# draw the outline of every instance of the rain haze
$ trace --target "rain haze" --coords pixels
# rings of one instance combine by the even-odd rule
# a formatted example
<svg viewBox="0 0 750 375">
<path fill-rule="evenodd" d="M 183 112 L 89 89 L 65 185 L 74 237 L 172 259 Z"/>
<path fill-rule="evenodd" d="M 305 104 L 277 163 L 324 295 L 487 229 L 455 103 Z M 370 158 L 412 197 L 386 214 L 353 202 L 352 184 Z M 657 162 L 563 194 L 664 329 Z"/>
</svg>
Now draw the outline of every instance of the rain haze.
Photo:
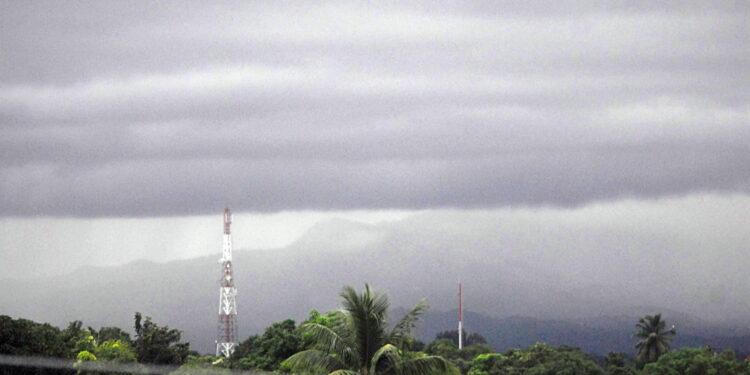
<svg viewBox="0 0 750 375">
<path fill-rule="evenodd" d="M 410 246 L 393 247 L 428 259 L 447 255 L 438 248 L 462 255 L 441 260 L 457 268 L 446 279 L 475 281 L 475 292 L 513 286 L 458 273 L 462 265 L 488 258 L 519 270 L 534 269 L 538 278 L 576 290 L 602 285 L 624 304 L 652 305 L 718 321 L 750 321 L 750 28 L 750 4 L 741 1 L 667 2 L 361 2 L 239 2 L 2 1 L 0 13 L 0 279 L 33 279 L 70 274 L 87 266 L 120 266 L 143 259 L 162 263 L 219 254 L 221 247 L 221 216 L 226 205 L 234 211 L 235 249 L 246 252 L 304 248 L 312 252 L 389 251 L 382 238 L 412 238 Z M 394 284 L 426 289 L 409 271 L 393 272 Z M 504 313 L 549 315 L 555 306 L 520 306 Z M 253 280 L 238 280 L 238 289 L 253 290 Z"/>
</svg>

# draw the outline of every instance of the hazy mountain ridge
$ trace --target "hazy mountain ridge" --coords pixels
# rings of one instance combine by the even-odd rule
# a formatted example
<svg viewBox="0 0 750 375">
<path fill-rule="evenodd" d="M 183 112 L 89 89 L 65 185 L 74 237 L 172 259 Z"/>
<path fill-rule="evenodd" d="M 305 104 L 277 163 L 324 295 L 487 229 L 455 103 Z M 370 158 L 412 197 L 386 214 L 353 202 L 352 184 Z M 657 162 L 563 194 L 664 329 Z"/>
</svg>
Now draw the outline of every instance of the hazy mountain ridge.
<svg viewBox="0 0 750 375">
<path fill-rule="evenodd" d="M 604 355 L 611 351 L 618 351 L 633 354 L 636 341 L 632 336 L 635 331 L 634 325 L 638 320 L 639 316 L 629 316 L 584 318 L 571 321 L 538 319 L 529 317 L 514 316 L 501 318 L 488 316 L 470 311 L 463 311 L 464 326 L 468 333 L 479 333 L 486 337 L 489 345 L 501 353 L 510 348 L 522 348 L 537 342 L 543 342 L 553 345 L 570 345 L 578 347 L 589 353 Z M 715 348 L 729 348 L 742 352 L 750 352 L 750 332 L 747 328 L 730 331 L 707 323 L 698 324 L 696 320 L 678 329 L 678 333 L 672 347 L 676 349 L 682 347 L 697 347 L 709 345 Z M 457 310 L 443 312 L 431 311 L 425 313 L 417 331 L 419 339 L 425 342 L 432 341 L 438 332 L 457 329 Z M 406 309 L 400 308 L 393 311 L 394 320 L 405 313 Z M 675 320 L 669 315 L 663 315 L 669 324 Z"/>
<path fill-rule="evenodd" d="M 644 287 L 614 277 L 606 284 L 580 274 L 587 268 L 577 263 L 592 256 L 619 262 L 634 258 L 637 254 L 618 259 L 610 254 L 596 254 L 589 251 L 549 250 L 549 240 L 511 231 L 503 220 L 475 215 L 470 221 L 443 216 L 436 218 L 413 217 L 401 222 L 376 225 L 330 221 L 313 227 L 310 233 L 286 248 L 266 250 L 236 250 L 234 256 L 234 271 L 238 289 L 239 335 L 241 339 L 260 331 L 272 322 L 288 318 L 303 320 L 311 309 L 326 311 L 338 308 L 340 287 L 347 284 L 360 288 L 365 281 L 388 293 L 393 306 L 413 306 L 419 299 L 426 298 L 434 311 L 449 310 L 456 306 L 458 279 L 464 284 L 464 302 L 470 309 L 488 317 L 526 316 L 541 321 L 528 337 L 535 337 L 534 342 L 553 338 L 544 332 L 576 332 L 574 327 L 560 323 L 550 325 L 547 321 L 568 321 L 593 316 L 614 316 L 626 312 L 630 318 L 667 310 L 643 309 L 633 313 L 629 307 L 659 300 L 659 293 L 640 297 Z M 218 255 L 163 263 L 139 261 L 118 267 L 88 267 L 67 275 L 32 280 L 4 280 L 0 292 L 0 313 L 63 325 L 78 318 L 90 326 L 113 325 L 130 329 L 135 310 L 153 317 L 156 322 L 185 330 L 184 338 L 201 352 L 211 352 L 217 323 L 219 266 Z M 498 329 L 498 336 L 508 342 L 514 333 Z M 554 236 L 574 236 L 559 228 L 551 228 Z M 467 320 L 467 328 L 474 330 L 478 321 Z M 519 330 L 533 321 L 515 324 Z M 514 320 L 508 320 L 506 326 L 514 327 Z M 453 330 L 452 322 L 441 326 Z M 635 320 L 627 323 L 631 331 Z M 519 336 L 515 342 L 527 342 Z M 542 229 L 550 225 L 536 224 Z M 603 242 L 602 247 L 615 246 Z"/>
</svg>

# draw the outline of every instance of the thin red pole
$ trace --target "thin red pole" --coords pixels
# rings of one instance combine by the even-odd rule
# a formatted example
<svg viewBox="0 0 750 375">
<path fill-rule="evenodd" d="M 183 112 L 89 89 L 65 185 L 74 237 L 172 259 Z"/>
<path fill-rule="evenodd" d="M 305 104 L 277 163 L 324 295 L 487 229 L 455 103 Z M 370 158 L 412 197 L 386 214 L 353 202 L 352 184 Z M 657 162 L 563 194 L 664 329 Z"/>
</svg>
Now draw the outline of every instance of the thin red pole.
<svg viewBox="0 0 750 375">
<path fill-rule="evenodd" d="M 459 285 L 459 321 L 462 321 L 462 287 L 460 282 Z"/>
</svg>

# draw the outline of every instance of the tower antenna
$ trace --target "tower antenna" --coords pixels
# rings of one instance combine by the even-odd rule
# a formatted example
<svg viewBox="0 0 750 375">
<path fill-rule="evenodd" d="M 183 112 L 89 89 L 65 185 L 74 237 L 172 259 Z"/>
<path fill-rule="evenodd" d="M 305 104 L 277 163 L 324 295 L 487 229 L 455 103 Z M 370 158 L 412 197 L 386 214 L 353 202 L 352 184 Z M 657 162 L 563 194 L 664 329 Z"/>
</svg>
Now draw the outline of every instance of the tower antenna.
<svg viewBox="0 0 750 375">
<path fill-rule="evenodd" d="M 462 316 L 462 286 L 460 282 L 459 283 L 459 308 L 458 312 L 459 316 L 458 327 L 458 346 L 459 350 L 463 348 L 463 337 Z"/>
<path fill-rule="evenodd" d="M 222 257 L 219 261 L 222 265 L 220 288 L 219 314 L 216 347 L 216 356 L 229 357 L 234 351 L 237 344 L 236 335 L 236 323 L 238 314 L 236 304 L 236 290 L 234 283 L 232 269 L 232 241 L 231 232 L 232 214 L 229 208 L 226 206 L 223 219 L 224 223 L 223 238 Z"/>
</svg>

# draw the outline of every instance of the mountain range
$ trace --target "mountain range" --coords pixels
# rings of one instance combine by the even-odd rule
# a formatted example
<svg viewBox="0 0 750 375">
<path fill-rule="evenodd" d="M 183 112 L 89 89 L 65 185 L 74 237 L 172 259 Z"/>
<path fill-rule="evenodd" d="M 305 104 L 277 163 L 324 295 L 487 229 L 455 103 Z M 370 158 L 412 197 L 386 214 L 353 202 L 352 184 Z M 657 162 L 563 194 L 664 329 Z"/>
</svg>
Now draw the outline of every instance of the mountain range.
<svg viewBox="0 0 750 375">
<path fill-rule="evenodd" d="M 708 345 L 750 350 L 748 325 L 742 323 L 745 317 L 725 305 L 709 306 L 702 316 L 681 313 L 680 306 L 692 306 L 679 298 L 695 298 L 694 305 L 702 301 L 688 292 L 665 294 L 664 290 L 649 290 L 646 284 L 621 277 L 627 270 L 618 269 L 605 278 L 601 269 L 633 260 L 648 270 L 660 269 L 638 259 L 642 254 L 623 252 L 629 245 L 615 246 L 620 237 L 599 243 L 601 254 L 583 246 L 592 239 L 581 240 L 582 250 L 549 249 L 550 240 L 528 234 L 512 236 L 502 221 L 480 217 L 472 222 L 444 217 L 439 220 L 411 219 L 403 222 L 372 225 L 342 220 L 327 221 L 314 226 L 305 236 L 283 249 L 235 250 L 234 269 L 238 292 L 238 338 L 261 332 L 270 323 L 288 318 L 303 320 L 313 308 L 323 312 L 338 308 L 340 287 L 348 284 L 360 289 L 365 282 L 388 294 L 394 307 L 408 308 L 424 297 L 432 307 L 418 333 L 421 339 L 429 342 L 439 330 L 455 329 L 458 281 L 464 285 L 465 322 L 468 331 L 482 333 L 496 350 L 527 345 L 538 341 L 579 346 L 588 352 L 604 354 L 609 351 L 632 351 L 634 323 L 643 315 L 663 312 L 668 323 L 678 324 L 678 345 Z M 64 276 L 26 279 L 4 279 L 0 291 L 0 313 L 65 326 L 71 320 L 82 320 L 87 327 L 112 326 L 132 328 L 134 311 L 153 317 L 155 323 L 185 330 L 183 338 L 201 353 L 212 353 L 217 328 L 219 263 L 217 255 L 161 263 L 138 261 L 115 267 L 85 267 Z M 643 277 L 647 283 L 667 278 L 677 283 L 676 273 Z M 561 227 L 552 229 L 559 235 L 574 238 Z M 726 316 L 711 315 L 722 307 L 730 310 Z"/>
<path fill-rule="evenodd" d="M 512 348 L 523 348 L 541 341 L 553 345 L 569 345 L 579 347 L 588 353 L 604 356 L 611 351 L 635 355 L 634 346 L 637 340 L 632 337 L 638 317 L 625 315 L 567 320 L 551 320 L 517 316 L 499 318 L 464 310 L 464 329 L 469 333 L 479 333 L 487 339 L 487 343 L 500 353 Z M 684 323 L 678 326 L 673 348 L 710 346 L 717 349 L 733 349 L 744 358 L 750 351 L 750 330 L 721 327 L 687 318 Z M 418 331 L 419 339 L 425 342 L 433 341 L 438 333 L 445 330 L 457 330 L 457 310 L 442 312 L 429 312 L 424 315 Z M 682 314 L 666 314 L 669 323 L 674 322 L 674 317 Z M 393 315 L 400 316 L 407 311 L 399 308 Z"/>
</svg>

